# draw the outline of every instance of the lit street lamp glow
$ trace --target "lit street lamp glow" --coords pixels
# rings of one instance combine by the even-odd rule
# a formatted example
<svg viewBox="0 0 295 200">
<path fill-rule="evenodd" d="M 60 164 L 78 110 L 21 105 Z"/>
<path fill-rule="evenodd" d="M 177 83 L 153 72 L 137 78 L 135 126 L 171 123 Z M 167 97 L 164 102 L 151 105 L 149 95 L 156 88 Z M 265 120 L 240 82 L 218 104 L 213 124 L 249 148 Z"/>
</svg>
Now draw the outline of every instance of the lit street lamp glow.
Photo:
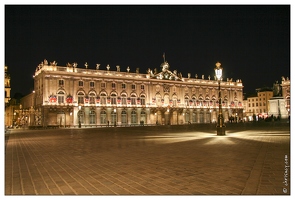
<svg viewBox="0 0 295 200">
<path fill-rule="evenodd" d="M 219 111 L 217 123 L 217 135 L 225 135 L 225 129 L 224 120 L 222 112 L 221 95 L 221 91 L 220 84 L 222 77 L 222 73 L 223 69 L 220 62 L 218 62 L 216 63 L 215 74 L 218 81 L 219 101 Z"/>
</svg>

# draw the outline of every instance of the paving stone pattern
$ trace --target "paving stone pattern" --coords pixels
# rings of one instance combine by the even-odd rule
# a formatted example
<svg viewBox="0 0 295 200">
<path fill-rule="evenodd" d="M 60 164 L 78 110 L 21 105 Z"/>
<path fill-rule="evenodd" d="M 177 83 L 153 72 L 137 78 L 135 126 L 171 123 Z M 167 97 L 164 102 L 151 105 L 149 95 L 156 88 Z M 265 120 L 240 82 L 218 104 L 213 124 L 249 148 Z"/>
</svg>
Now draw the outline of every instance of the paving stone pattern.
<svg viewBox="0 0 295 200">
<path fill-rule="evenodd" d="M 5 157 L 5 195 L 12 195 L 242 195 L 290 195 L 290 177 L 288 177 L 288 186 L 283 184 L 285 169 L 285 155 L 290 164 L 290 128 L 288 123 L 260 123 L 255 124 L 227 124 L 227 136 L 217 136 L 214 124 L 198 125 L 134 127 L 64 129 L 46 130 L 11 130 L 6 138 Z"/>
</svg>

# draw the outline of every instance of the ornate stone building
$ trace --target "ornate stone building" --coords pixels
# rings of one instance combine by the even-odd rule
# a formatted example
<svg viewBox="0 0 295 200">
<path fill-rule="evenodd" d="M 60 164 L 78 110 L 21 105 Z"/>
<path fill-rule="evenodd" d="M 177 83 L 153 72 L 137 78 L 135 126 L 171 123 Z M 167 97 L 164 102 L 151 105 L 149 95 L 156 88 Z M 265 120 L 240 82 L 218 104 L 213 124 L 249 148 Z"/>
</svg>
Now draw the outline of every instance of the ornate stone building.
<svg viewBox="0 0 295 200">
<path fill-rule="evenodd" d="M 118 66 L 112 70 L 108 64 L 105 69 L 101 69 L 99 64 L 96 65 L 96 69 L 89 69 L 87 63 L 84 64 L 85 68 L 78 68 L 77 63 L 69 64 L 65 66 L 58 66 L 56 61 L 49 63 L 45 59 L 36 69 L 34 77 L 34 93 L 30 102 L 33 102 L 33 110 L 30 116 L 30 125 L 53 126 L 83 126 L 119 125 L 117 126 L 148 124 L 166 124 L 203 123 L 212 123 L 216 122 L 218 111 L 218 84 L 217 80 L 212 80 L 209 76 L 206 80 L 203 75 L 200 79 L 196 74 L 193 78 L 189 73 L 187 78 L 182 77 L 182 74 L 175 71 L 170 71 L 168 62 L 164 61 L 161 65 L 161 71 L 148 69 L 145 73 L 139 73 L 139 69 L 136 69 L 136 73 L 131 73 L 129 67 L 124 71 Z M 232 115 L 242 118 L 243 114 L 243 86 L 241 80 L 234 81 L 229 79 L 221 82 L 221 94 L 224 118 L 227 122 Z"/>
<path fill-rule="evenodd" d="M 5 66 L 5 78 L 4 82 L 5 88 L 5 105 L 7 105 L 8 104 L 10 99 L 11 99 L 10 94 L 11 89 L 10 84 L 10 74 L 8 74 L 8 66 Z"/>
</svg>

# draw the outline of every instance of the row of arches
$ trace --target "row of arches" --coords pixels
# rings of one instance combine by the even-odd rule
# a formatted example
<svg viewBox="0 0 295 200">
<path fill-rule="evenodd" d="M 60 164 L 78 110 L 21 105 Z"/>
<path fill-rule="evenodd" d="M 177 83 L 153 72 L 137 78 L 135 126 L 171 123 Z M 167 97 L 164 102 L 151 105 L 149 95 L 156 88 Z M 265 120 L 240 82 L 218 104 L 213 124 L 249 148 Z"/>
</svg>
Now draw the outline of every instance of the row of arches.
<svg viewBox="0 0 295 200">
<path fill-rule="evenodd" d="M 138 120 L 143 121 L 141 122 L 146 123 L 146 113 L 143 109 L 138 116 L 138 114 L 136 110 L 132 110 L 130 113 L 130 117 L 128 117 L 128 113 L 127 110 L 123 110 L 119 113 L 115 111 L 114 110 L 110 112 L 108 117 L 108 112 L 105 110 L 101 110 L 99 113 L 99 117 L 96 117 L 98 113 L 94 110 L 90 110 L 88 114 L 88 116 L 86 116 L 86 112 L 82 110 L 80 110 L 77 115 L 77 122 L 83 124 L 88 124 L 93 125 L 97 124 L 104 125 L 108 125 L 110 124 L 115 125 L 118 121 L 118 115 L 120 115 L 120 123 L 121 125 L 134 124 L 138 124 Z M 128 120 L 128 119 L 130 119 L 130 124 Z"/>
</svg>

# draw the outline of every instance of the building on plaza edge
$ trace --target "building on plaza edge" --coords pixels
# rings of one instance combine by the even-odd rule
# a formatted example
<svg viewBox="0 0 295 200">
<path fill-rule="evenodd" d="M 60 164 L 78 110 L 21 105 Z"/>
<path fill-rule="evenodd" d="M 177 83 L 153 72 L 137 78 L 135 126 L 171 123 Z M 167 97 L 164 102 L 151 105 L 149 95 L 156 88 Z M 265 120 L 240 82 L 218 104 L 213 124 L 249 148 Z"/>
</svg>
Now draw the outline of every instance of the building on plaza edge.
<svg viewBox="0 0 295 200">
<path fill-rule="evenodd" d="M 65 66 L 58 66 L 56 61 L 48 63 L 45 59 L 36 69 L 34 77 L 34 92 L 29 96 L 32 106 L 23 106 L 23 110 L 18 111 L 24 115 L 20 118 L 27 120 L 22 125 L 57 126 L 63 127 L 74 126 L 86 126 L 119 125 L 117 126 L 151 124 L 168 125 L 194 123 L 216 123 L 218 112 L 218 82 L 214 77 L 213 81 L 210 76 L 205 80 L 204 75 L 200 78 L 196 75 L 192 78 L 190 72 L 187 78 L 182 77 L 182 74 L 175 71 L 170 71 L 168 62 L 164 61 L 160 66 L 160 71 L 148 69 L 145 73 L 139 73 L 139 68 L 136 69 L 136 73 L 131 73 L 128 66 L 125 72 L 117 65 L 114 71 L 108 64 L 105 69 L 100 69 L 100 64 L 96 64 L 96 69 L 89 69 L 87 63 L 84 64 L 85 68 L 78 68 L 76 63 L 71 64 L 69 63 Z M 241 80 L 232 81 L 232 79 L 227 79 L 227 81 L 221 81 L 221 89 L 222 111 L 226 122 L 233 116 L 237 119 L 242 119 L 243 115 L 243 86 Z"/>
</svg>

